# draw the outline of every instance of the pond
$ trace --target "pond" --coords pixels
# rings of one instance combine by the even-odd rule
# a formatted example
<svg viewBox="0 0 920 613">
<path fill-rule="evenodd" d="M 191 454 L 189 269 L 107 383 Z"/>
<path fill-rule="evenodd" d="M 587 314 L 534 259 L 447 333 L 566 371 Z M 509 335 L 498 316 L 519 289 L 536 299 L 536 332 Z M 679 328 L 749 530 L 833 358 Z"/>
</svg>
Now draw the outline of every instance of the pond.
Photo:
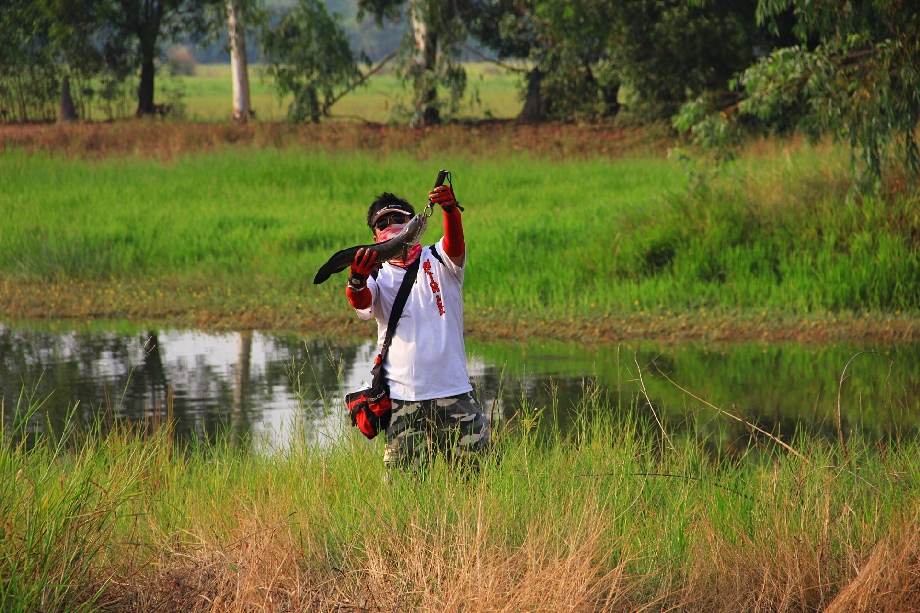
<svg viewBox="0 0 920 613">
<path fill-rule="evenodd" d="M 808 345 L 754 343 L 719 345 L 701 343 L 659 344 L 651 342 L 605 345 L 541 342 L 501 343 L 467 342 L 468 365 L 475 392 L 494 424 L 514 425 L 520 416 L 542 415 L 541 423 L 554 425 L 564 432 L 579 414 L 608 411 L 617 419 L 632 417 L 643 427 L 657 429 L 660 420 L 670 432 L 693 432 L 725 451 L 742 451 L 751 442 L 752 428 L 713 408 L 720 409 L 787 440 L 799 432 L 835 439 L 838 402 L 844 432 L 860 431 L 882 441 L 920 433 L 920 342 L 882 346 L 859 344 Z M 48 326 L 0 325 L 0 387 L 7 423 L 22 397 L 43 404 L 29 427 L 40 430 L 62 424 L 70 409 L 83 423 L 120 416 L 136 421 L 160 422 L 173 418 L 178 438 L 212 440 L 222 433 L 261 448 L 282 449 L 297 435 L 316 445 L 333 445 L 347 428 L 341 396 L 366 384 L 376 348 L 371 342 L 333 342 L 291 333 L 260 331 L 216 332 L 171 329 L 71 328 L 65 323 Z"/>
</svg>

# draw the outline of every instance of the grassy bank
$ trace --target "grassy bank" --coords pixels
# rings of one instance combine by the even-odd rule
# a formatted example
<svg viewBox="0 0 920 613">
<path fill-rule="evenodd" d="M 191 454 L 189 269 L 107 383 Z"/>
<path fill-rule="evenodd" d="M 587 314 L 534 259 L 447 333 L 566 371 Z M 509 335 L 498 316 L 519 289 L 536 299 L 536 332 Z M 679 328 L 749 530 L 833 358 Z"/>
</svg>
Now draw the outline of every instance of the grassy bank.
<svg viewBox="0 0 920 613">
<path fill-rule="evenodd" d="M 494 449 L 474 475 L 438 463 L 422 474 L 383 475 L 379 444 L 354 437 L 324 452 L 298 444 L 269 457 L 236 446 L 178 447 L 165 426 L 145 434 L 120 428 L 47 436 L 6 424 L 0 444 L 0 603 L 4 610 L 75 610 L 105 607 L 121 610 L 331 609 L 336 608 L 510 610 L 625 610 L 645 606 L 691 610 L 917 610 L 920 563 L 920 447 L 915 440 L 884 449 L 852 437 L 844 448 L 799 438 L 787 452 L 766 439 L 739 456 L 725 457 L 708 453 L 706 436 L 663 438 L 599 396 L 589 396 L 581 408 L 584 414 L 614 415 L 616 419 L 586 419 L 565 439 L 549 428 L 530 428 L 534 414 L 524 405 L 515 430 L 496 433 Z"/>
<path fill-rule="evenodd" d="M 523 322 L 602 329 L 626 322 L 730 317 L 775 320 L 870 313 L 875 317 L 907 317 L 907 335 L 913 335 L 920 296 L 920 196 L 909 190 L 867 199 L 847 197 L 846 154 L 838 149 L 798 147 L 748 156 L 706 181 L 691 180 L 680 163 L 649 156 L 616 159 L 549 160 L 523 156 L 466 157 L 453 149 L 427 160 L 394 151 L 383 158 L 366 153 L 250 149 L 181 156 L 164 163 L 135 157 L 88 162 L 7 151 L 0 159 L 0 173 L 5 177 L 0 226 L 0 281 L 6 285 L 1 309 L 9 317 L 68 315 L 83 304 L 82 316 L 167 318 L 296 321 L 303 327 L 329 327 L 349 320 L 338 278 L 318 288 L 311 285 L 312 274 L 334 250 L 368 240 L 363 220 L 368 200 L 385 188 L 404 195 L 419 206 L 438 166 L 454 170 L 458 195 L 466 206 L 465 225 L 469 249 L 466 301 L 469 324 L 486 328 Z M 437 216 L 424 240 L 436 241 L 440 230 Z"/>
</svg>

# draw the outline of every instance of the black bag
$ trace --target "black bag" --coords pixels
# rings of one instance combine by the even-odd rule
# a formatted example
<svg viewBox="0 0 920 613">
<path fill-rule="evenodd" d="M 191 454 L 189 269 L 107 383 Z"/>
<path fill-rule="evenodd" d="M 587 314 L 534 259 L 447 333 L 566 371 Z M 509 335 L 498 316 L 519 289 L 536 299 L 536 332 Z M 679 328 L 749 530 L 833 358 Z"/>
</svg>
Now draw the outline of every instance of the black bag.
<svg viewBox="0 0 920 613">
<path fill-rule="evenodd" d="M 417 277 L 421 255 L 407 269 L 394 301 L 388 321 L 386 334 L 380 352 L 375 359 L 375 364 L 372 370 L 372 387 L 345 395 L 345 403 L 353 424 L 369 439 L 373 438 L 381 431 L 386 429 L 389 425 L 392 412 L 392 403 L 383 365 L 386 359 L 395 329 L 401 316 L 410 291 Z"/>
</svg>

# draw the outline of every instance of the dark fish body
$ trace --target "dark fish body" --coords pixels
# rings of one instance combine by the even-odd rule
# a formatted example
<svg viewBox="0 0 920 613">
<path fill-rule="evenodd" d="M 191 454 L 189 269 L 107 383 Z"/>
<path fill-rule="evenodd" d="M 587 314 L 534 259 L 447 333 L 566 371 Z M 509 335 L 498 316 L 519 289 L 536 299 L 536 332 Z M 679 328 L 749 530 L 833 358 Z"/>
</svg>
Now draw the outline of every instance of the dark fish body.
<svg viewBox="0 0 920 613">
<path fill-rule="evenodd" d="M 377 253 L 377 261 L 381 263 L 394 257 L 402 252 L 405 248 L 418 242 L 426 227 L 428 217 L 421 215 L 415 215 L 405 226 L 398 235 L 381 243 L 353 246 L 337 252 L 319 269 L 314 278 L 313 283 L 320 284 L 324 282 L 332 275 L 348 268 L 353 261 L 357 251 L 363 248 Z"/>
</svg>

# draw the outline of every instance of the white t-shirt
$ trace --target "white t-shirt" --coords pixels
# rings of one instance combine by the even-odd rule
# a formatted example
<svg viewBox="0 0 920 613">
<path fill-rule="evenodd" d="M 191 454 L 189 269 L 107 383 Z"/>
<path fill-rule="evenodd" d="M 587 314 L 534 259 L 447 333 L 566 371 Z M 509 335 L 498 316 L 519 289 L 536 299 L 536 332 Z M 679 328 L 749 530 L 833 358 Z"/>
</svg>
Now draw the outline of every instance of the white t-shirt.
<svg viewBox="0 0 920 613">
<path fill-rule="evenodd" d="M 472 390 L 467 370 L 463 332 L 463 314 L 462 291 L 464 268 L 454 264 L 443 251 L 443 237 L 435 246 L 443 264 L 432 254 L 428 245 L 422 248 L 417 280 L 413 285 L 395 332 L 384 366 L 392 398 L 400 400 L 426 400 L 458 395 Z M 392 306 L 406 270 L 388 263 L 383 264 L 376 278 L 368 278 L 368 284 L 373 296 L 371 307 L 356 311 L 361 319 L 376 318 L 378 326 L 378 349 L 383 343 Z"/>
</svg>

